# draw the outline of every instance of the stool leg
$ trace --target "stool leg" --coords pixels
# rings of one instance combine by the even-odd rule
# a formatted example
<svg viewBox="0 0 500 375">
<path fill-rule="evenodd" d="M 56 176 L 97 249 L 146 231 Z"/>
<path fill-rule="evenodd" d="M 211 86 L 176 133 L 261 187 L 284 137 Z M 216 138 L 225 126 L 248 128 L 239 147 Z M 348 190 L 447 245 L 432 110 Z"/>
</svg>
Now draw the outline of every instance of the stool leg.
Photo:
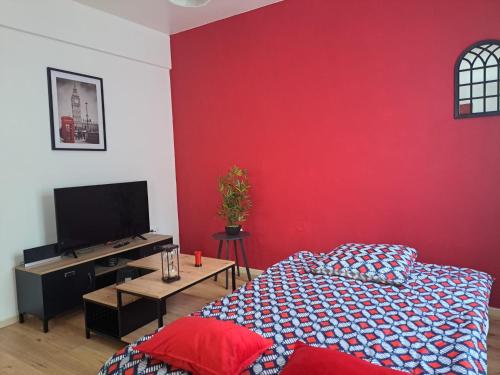
<svg viewBox="0 0 500 375">
<path fill-rule="evenodd" d="M 231 271 L 232 287 L 232 288 L 233 293 L 236 289 L 236 280 L 235 269 L 235 265 L 232 265 L 231 267 Z"/>
<path fill-rule="evenodd" d="M 229 260 L 229 240 L 226 240 L 226 260 Z M 226 268 L 226 289 L 228 289 L 228 271 Z"/>
<path fill-rule="evenodd" d="M 244 263 L 246 269 L 248 280 L 251 281 L 251 277 L 248 265 L 248 263 L 245 250 L 244 243 L 243 239 L 240 239 L 240 245 L 243 257 Z"/>
<path fill-rule="evenodd" d="M 220 239 L 219 244 L 217 255 L 217 258 L 221 258 L 222 249 L 223 241 L 221 240 Z M 216 274 L 214 278 L 214 281 L 217 281 L 218 274 Z"/>
<path fill-rule="evenodd" d="M 237 269 L 237 275 L 240 276 L 240 271 L 238 258 L 237 245 L 237 241 L 235 241 L 233 242 L 234 246 L 234 249 L 235 261 Z"/>
</svg>

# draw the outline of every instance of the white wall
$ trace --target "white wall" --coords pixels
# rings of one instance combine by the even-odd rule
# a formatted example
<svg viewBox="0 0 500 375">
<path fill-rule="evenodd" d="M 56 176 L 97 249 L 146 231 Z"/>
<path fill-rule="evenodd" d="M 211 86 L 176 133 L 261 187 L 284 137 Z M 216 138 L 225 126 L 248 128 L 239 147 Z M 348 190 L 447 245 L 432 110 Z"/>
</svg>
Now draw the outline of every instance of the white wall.
<svg viewBox="0 0 500 375">
<path fill-rule="evenodd" d="M 151 226 L 161 233 L 174 235 L 174 241 L 178 240 L 178 225 L 169 73 L 170 57 L 168 36 L 68 0 L 0 0 L 0 259 L 0 324 L 11 320 L 18 314 L 15 293 L 14 266 L 21 261 L 23 249 L 55 242 L 56 237 L 52 190 L 58 187 L 138 180 L 148 180 L 149 189 Z M 48 66 L 95 76 L 103 78 L 107 141 L 108 151 L 51 151 L 51 144 L 46 70 Z M 77 20 L 78 27 L 72 28 L 67 19 Z M 28 15 L 33 22 L 26 22 L 24 15 Z"/>
<path fill-rule="evenodd" d="M 170 56 L 169 37 L 162 33 L 125 20 L 116 16 L 106 13 L 70 0 L 0 0 L 0 25 L 41 35 L 51 38 L 98 50 L 164 67 L 170 67 Z"/>
</svg>

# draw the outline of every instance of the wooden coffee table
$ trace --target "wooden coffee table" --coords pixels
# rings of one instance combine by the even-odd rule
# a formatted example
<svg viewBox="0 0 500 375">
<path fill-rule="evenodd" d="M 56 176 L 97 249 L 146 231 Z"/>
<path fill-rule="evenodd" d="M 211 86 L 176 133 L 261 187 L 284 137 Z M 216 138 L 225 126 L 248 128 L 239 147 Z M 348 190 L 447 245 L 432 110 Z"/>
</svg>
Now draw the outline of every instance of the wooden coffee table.
<svg viewBox="0 0 500 375">
<path fill-rule="evenodd" d="M 163 313 L 166 299 L 182 291 L 208 279 L 221 272 L 231 269 L 232 287 L 233 292 L 236 288 L 235 261 L 204 257 L 202 267 L 194 267 L 194 255 L 180 254 L 180 280 L 170 283 L 166 283 L 162 280 L 161 269 L 161 252 L 138 260 L 129 262 L 127 266 L 153 271 L 145 275 L 122 284 L 116 285 L 118 311 L 122 308 L 126 302 L 124 294 L 143 298 L 155 301 L 157 305 L 157 311 L 158 327 L 163 326 Z"/>
</svg>

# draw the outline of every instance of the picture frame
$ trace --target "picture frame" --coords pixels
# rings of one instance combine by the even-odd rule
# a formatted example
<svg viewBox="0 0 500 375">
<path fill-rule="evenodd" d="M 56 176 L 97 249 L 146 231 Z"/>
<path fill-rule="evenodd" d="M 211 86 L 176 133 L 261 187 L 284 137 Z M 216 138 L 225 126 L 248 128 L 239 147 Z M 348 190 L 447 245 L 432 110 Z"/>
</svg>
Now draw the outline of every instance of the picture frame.
<svg viewBox="0 0 500 375">
<path fill-rule="evenodd" d="M 95 151 L 107 151 L 104 102 L 103 83 L 102 78 L 92 76 L 54 68 L 48 67 L 47 71 L 51 136 L 52 150 Z"/>
</svg>

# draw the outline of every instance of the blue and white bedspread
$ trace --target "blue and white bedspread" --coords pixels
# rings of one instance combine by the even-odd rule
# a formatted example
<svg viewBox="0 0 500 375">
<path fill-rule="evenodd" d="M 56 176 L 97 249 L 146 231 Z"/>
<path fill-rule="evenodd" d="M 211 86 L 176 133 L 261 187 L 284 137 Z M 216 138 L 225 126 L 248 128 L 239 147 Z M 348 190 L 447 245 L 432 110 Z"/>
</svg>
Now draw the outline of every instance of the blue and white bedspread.
<svg viewBox="0 0 500 375">
<path fill-rule="evenodd" d="M 275 341 L 274 345 L 246 370 L 245 374 L 278 374 L 293 351 L 294 343 L 299 339 L 311 345 L 338 349 L 377 364 L 415 374 L 487 374 L 487 357 L 486 340 L 488 329 L 488 303 L 492 282 L 491 276 L 472 269 L 416 263 L 410 276 L 403 286 L 391 286 L 339 277 L 309 274 L 306 270 L 321 256 L 303 250 L 272 266 L 257 278 L 225 297 L 209 304 L 192 315 L 232 321 Z M 157 374 L 168 375 L 186 373 L 137 352 L 132 344 L 114 354 L 104 365 L 98 374 L 127 375 Z M 137 340 L 141 342 L 150 339 L 149 335 Z"/>
</svg>

